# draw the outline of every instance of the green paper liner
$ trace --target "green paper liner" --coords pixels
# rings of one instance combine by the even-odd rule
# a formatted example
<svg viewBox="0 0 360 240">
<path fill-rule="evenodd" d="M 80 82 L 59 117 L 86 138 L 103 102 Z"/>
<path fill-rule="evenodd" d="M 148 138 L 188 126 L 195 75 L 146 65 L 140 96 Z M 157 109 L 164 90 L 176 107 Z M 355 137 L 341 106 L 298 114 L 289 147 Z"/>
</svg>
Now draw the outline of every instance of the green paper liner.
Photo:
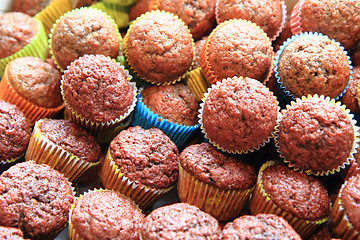
<svg viewBox="0 0 360 240">
<path fill-rule="evenodd" d="M 185 84 L 193 94 L 194 94 L 198 101 L 201 101 L 204 97 L 204 95 L 209 87 L 209 85 L 204 76 L 200 67 L 188 72 L 183 79 L 183 80 Z"/>
<path fill-rule="evenodd" d="M 106 3 L 117 4 L 123 6 L 130 6 L 136 3 L 137 0 L 101 0 Z"/>
<path fill-rule="evenodd" d="M 111 3 L 110 3 L 103 1 L 104 2 L 99 2 L 95 3 L 90 6 L 92 8 L 96 8 L 105 12 L 111 17 L 113 18 L 119 29 L 120 28 L 125 28 L 129 26 L 129 16 L 130 6 L 123 6 L 119 4 Z"/>
</svg>

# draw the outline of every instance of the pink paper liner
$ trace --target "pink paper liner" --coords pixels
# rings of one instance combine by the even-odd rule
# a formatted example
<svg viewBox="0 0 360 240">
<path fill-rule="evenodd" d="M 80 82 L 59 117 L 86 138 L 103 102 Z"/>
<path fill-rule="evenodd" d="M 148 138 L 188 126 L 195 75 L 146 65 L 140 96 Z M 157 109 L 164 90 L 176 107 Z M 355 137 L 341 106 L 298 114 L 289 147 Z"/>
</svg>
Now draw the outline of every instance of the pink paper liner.
<svg viewBox="0 0 360 240">
<path fill-rule="evenodd" d="M 291 13 L 290 22 L 292 36 L 300 33 L 304 30 L 303 29 L 301 26 L 301 13 L 302 7 L 304 3 L 304 0 L 299 0 L 295 5 Z"/>
</svg>

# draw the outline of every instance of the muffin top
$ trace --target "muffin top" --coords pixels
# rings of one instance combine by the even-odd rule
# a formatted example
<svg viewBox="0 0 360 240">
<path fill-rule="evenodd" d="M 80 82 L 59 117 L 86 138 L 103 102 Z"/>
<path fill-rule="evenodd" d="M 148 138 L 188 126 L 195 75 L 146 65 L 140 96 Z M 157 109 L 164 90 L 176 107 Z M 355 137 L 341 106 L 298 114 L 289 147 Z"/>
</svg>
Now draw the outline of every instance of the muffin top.
<svg viewBox="0 0 360 240">
<path fill-rule="evenodd" d="M 121 37 L 116 26 L 107 16 L 107 15 L 99 10 L 90 8 L 81 8 L 70 12 L 59 19 L 53 29 L 51 40 L 51 48 L 53 52 L 53 56 L 64 71 L 68 65 L 76 59 L 86 54 L 100 54 L 114 58 L 118 57 Z"/>
<path fill-rule="evenodd" d="M 141 236 L 143 240 L 149 240 L 162 239 L 166 240 L 177 239 L 195 239 L 218 240 L 222 239 L 221 234 L 221 230 L 218 221 L 210 215 L 202 211 L 195 206 L 185 203 L 174 203 L 176 204 L 169 205 L 155 209 L 146 217 L 140 231 Z"/>
<path fill-rule="evenodd" d="M 202 69 L 207 80 L 212 84 L 223 79 L 228 77 L 239 76 L 253 78 L 262 82 L 267 80 L 272 70 L 274 54 L 271 43 L 263 30 L 253 23 L 243 20 L 234 19 L 217 26 L 211 33 L 202 49 L 200 60 Z"/>
<path fill-rule="evenodd" d="M 97 122 L 108 122 L 119 118 L 130 110 L 134 98 L 133 87 L 130 85 L 124 70 L 118 63 L 103 55 L 84 55 L 73 62 L 64 73 L 62 84 L 62 93 L 66 106 L 86 119 Z"/>
<path fill-rule="evenodd" d="M 100 145 L 96 142 L 95 138 L 88 132 L 77 124 L 69 121 L 71 120 L 53 119 L 45 119 L 39 121 L 39 128 L 43 136 L 62 149 L 71 153 L 81 159 L 88 162 L 96 162 L 100 160 L 101 153 L 101 149 Z"/>
<path fill-rule="evenodd" d="M 357 174 L 349 179 L 345 184 L 344 182 L 345 185 L 341 191 L 341 199 L 347 215 L 349 220 L 354 227 L 357 231 L 360 231 L 360 217 L 359 219 L 360 213 L 360 174 Z"/>
<path fill-rule="evenodd" d="M 59 107 L 63 102 L 60 90 L 61 73 L 53 66 L 39 58 L 35 57 L 22 57 L 20 58 L 16 58 L 7 65 L 7 73 L 11 84 L 16 92 L 21 96 L 30 102 L 42 107 L 51 108 Z"/>
<path fill-rule="evenodd" d="M 182 167 L 188 172 L 194 175 L 196 179 L 206 183 L 214 185 L 222 189 L 241 189 L 243 190 L 251 188 L 255 184 L 256 178 L 256 173 L 254 167 L 244 162 L 232 155 L 221 152 L 209 143 L 202 143 L 188 146 L 180 153 L 180 162 Z"/>
<path fill-rule="evenodd" d="M 316 97 L 312 97 L 304 100 L 300 100 L 282 112 L 283 115 L 279 123 L 277 140 L 278 150 L 283 158 L 295 167 L 314 174 L 327 172 L 336 169 L 344 164 L 350 154 L 354 140 L 354 129 L 350 120 L 345 111 L 338 106 L 326 100 Z"/>
<path fill-rule="evenodd" d="M 350 57 L 352 62 L 354 66 L 359 66 L 360 64 L 360 40 L 359 40 L 352 50 L 350 52 Z"/>
<path fill-rule="evenodd" d="M 0 163 L 11 159 L 20 157 L 26 151 L 30 138 L 31 131 L 30 128 L 30 124 L 28 120 L 25 116 L 16 106 L 1 100 L 0 103 L 0 154 Z"/>
<path fill-rule="evenodd" d="M 183 22 L 173 15 L 167 12 L 161 11 L 153 11 L 144 15 L 132 24 L 128 30 L 124 39 L 124 55 L 129 66 L 140 76 L 144 79 L 152 83 L 161 84 L 171 83 L 177 80 L 187 72 L 191 66 L 194 57 L 193 40 L 189 31 Z"/>
<path fill-rule="evenodd" d="M 301 237 L 299 235 L 285 219 L 279 216 L 272 214 L 259 214 L 255 216 L 251 215 L 245 215 L 238 218 L 226 224 L 222 231 L 224 240 L 230 240 L 237 239 L 241 240 L 252 239 L 258 239 L 287 240 L 301 240 Z"/>
<path fill-rule="evenodd" d="M 207 36 L 204 37 L 196 41 L 195 42 L 195 55 L 193 64 L 192 68 L 195 69 L 201 67 L 200 62 L 200 56 L 202 49 L 205 44 L 207 37 Z"/>
<path fill-rule="evenodd" d="M 350 65 L 346 54 L 342 48 L 325 36 L 309 34 L 310 35 L 300 35 L 295 39 L 287 44 L 280 53 L 277 68 L 278 78 L 281 85 L 295 97 L 307 96 L 309 94 L 313 95 L 315 94 L 327 96 L 334 98 L 340 95 L 344 90 L 349 82 L 350 74 Z"/>
<path fill-rule="evenodd" d="M 129 15 L 129 21 L 133 21 L 134 20 L 138 17 L 147 12 L 149 9 L 150 0 L 137 0 L 136 3 L 130 6 Z"/>
<path fill-rule="evenodd" d="M 266 167 L 262 172 L 261 178 L 264 190 L 275 204 L 284 210 L 287 211 L 301 219 L 313 220 L 317 220 L 325 218 L 329 215 L 330 209 L 330 200 L 328 194 L 320 180 L 301 172 L 295 171 L 282 164 L 276 164 Z"/>
<path fill-rule="evenodd" d="M 177 83 L 175 84 L 158 86 L 154 85 L 149 86 L 143 89 L 141 93 L 143 103 L 153 112 L 166 119 L 175 123 L 185 125 L 196 125 L 198 122 L 198 114 L 199 104 L 194 94 L 182 83 Z"/>
<path fill-rule="evenodd" d="M 12 6 L 12 10 L 16 12 L 22 12 L 31 16 L 34 16 L 50 4 L 53 0 L 13 0 Z"/>
<path fill-rule="evenodd" d="M 280 0 L 218 0 L 217 2 L 216 15 L 218 24 L 231 19 L 244 19 L 252 22 L 256 24 L 262 28 L 271 40 L 278 32 L 282 24 L 283 12 Z"/>
<path fill-rule="evenodd" d="M 345 93 L 344 93 L 342 97 L 339 98 L 342 104 L 346 105 L 347 108 L 351 110 L 352 113 L 360 114 L 360 110 L 358 98 L 358 84 L 360 80 L 360 66 L 356 66 L 352 68 L 353 73 L 350 75 L 352 76 L 349 81 L 348 86 Z"/>
<path fill-rule="evenodd" d="M 99 239 L 127 239 L 132 240 L 139 239 L 139 229 L 144 220 L 144 216 L 138 208 L 134 204 L 117 192 L 105 190 L 106 191 L 93 192 L 86 194 L 75 201 L 74 207 L 71 214 L 70 219 L 73 227 L 82 239 L 92 240 Z"/>
<path fill-rule="evenodd" d="M 175 144 L 161 130 L 156 128 L 144 129 L 139 126 L 134 126 L 122 131 L 114 138 L 110 144 L 109 149 L 112 158 L 122 173 L 132 181 L 138 182 L 150 187 L 161 189 L 170 187 L 177 181 L 178 177 L 179 152 Z"/>
<path fill-rule="evenodd" d="M 8 12 L 0 16 L 0 59 L 11 55 L 15 53 L 20 50 L 28 44 L 29 44 L 37 32 L 37 24 L 35 20 L 27 14 L 19 12 Z"/>
<path fill-rule="evenodd" d="M 38 239 L 63 228 L 67 221 L 71 204 L 74 200 L 72 189 L 70 184 L 63 175 L 58 172 L 47 165 L 43 164 L 39 165 L 32 161 L 19 163 L 11 167 L 0 175 L 0 216 L 0 225 L 21 228 L 26 238 Z"/>
<path fill-rule="evenodd" d="M 217 144 L 222 148 L 230 152 L 253 150 L 268 140 L 272 133 L 276 124 L 278 109 L 276 98 L 264 85 L 255 79 L 234 77 L 223 81 L 218 85 L 213 87 L 205 100 L 202 116 L 202 125 L 206 136 L 211 141 Z"/>
<path fill-rule="evenodd" d="M 8 227 L 2 226 L 0 226 L 0 239 L 7 240 L 23 240 L 24 238 L 24 236 L 21 230 L 17 228 Z"/>
</svg>

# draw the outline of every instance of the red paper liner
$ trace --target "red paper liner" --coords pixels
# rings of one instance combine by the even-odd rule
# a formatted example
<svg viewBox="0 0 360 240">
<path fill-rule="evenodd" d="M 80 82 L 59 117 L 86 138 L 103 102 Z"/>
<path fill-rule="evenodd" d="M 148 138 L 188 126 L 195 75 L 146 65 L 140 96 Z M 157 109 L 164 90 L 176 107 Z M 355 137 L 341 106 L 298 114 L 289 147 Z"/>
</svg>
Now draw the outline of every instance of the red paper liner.
<svg viewBox="0 0 360 240">
<path fill-rule="evenodd" d="M 302 7 L 304 3 L 304 0 L 299 0 L 295 5 L 291 13 L 290 22 L 292 36 L 300 33 L 304 30 L 303 29 L 301 26 L 301 13 Z"/>
</svg>

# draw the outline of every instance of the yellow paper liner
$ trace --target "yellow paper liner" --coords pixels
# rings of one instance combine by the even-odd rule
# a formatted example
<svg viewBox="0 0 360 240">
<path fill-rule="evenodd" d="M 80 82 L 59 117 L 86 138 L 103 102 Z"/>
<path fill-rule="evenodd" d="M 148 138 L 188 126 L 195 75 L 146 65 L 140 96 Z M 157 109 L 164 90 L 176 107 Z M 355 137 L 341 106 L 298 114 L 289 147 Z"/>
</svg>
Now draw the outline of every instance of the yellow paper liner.
<svg viewBox="0 0 360 240">
<path fill-rule="evenodd" d="M 179 177 L 177 191 L 181 202 L 185 202 L 198 207 L 203 211 L 208 213 L 214 217 L 219 221 L 230 221 L 238 217 L 253 189 L 253 188 L 248 189 L 244 190 L 232 190 L 220 189 L 219 187 L 208 184 L 198 180 L 190 173 L 184 170 L 180 163 L 179 168 Z"/>
<path fill-rule="evenodd" d="M 137 0 L 101 0 L 107 3 L 116 4 L 123 6 L 130 6 L 136 3 Z"/>
<path fill-rule="evenodd" d="M 219 25 L 214 29 L 213 30 L 207 38 L 202 49 L 200 53 L 200 65 L 206 80 L 211 84 L 213 84 L 219 81 L 223 80 L 224 79 L 219 79 L 216 75 L 209 62 L 209 56 L 211 53 L 209 52 L 208 45 L 211 40 L 216 33 L 218 29 L 222 28 L 224 25 L 229 24 L 233 22 L 243 22 L 248 24 L 252 26 L 257 30 L 262 33 L 265 37 L 270 49 L 273 51 L 273 48 L 271 42 L 269 38 L 263 30 L 263 29 L 256 25 L 256 24 L 246 20 L 240 19 L 231 19 L 224 22 Z M 274 67 L 274 62 L 275 54 L 273 54 L 271 61 L 270 67 L 266 76 L 263 80 L 258 80 L 261 81 L 264 85 L 267 82 L 272 74 Z M 247 76 L 240 76 L 243 77 L 249 77 Z"/>
<path fill-rule="evenodd" d="M 76 182 L 80 178 L 83 173 L 99 164 L 101 161 L 93 162 L 88 162 L 78 158 L 78 157 L 71 153 L 63 149 L 55 144 L 49 140 L 41 133 L 40 126 L 43 121 L 42 119 L 36 122 L 29 144 L 25 157 L 26 161 L 32 160 L 39 164 L 46 164 L 63 174 L 70 182 Z"/>
<path fill-rule="evenodd" d="M 293 9 L 291 13 L 290 22 L 292 36 L 300 33 L 304 30 L 303 29 L 301 25 L 301 18 L 302 20 L 301 13 L 302 7 L 304 3 L 304 0 L 297 0 L 299 1 L 295 4 Z"/>
<path fill-rule="evenodd" d="M 29 120 L 31 125 L 32 125 L 38 120 L 42 118 L 49 117 L 54 117 L 58 113 L 64 108 L 64 103 L 58 107 L 54 108 L 48 108 L 42 107 L 32 103 L 21 96 L 16 91 L 11 84 L 8 76 L 8 72 L 6 67 L 4 75 L 0 83 L 0 99 L 15 105 L 22 111 Z"/>
<path fill-rule="evenodd" d="M 130 6 L 124 6 L 117 4 L 113 3 L 101 2 L 96 2 L 89 7 L 94 8 L 96 8 L 105 12 L 114 19 L 115 23 L 117 24 L 118 28 L 125 28 L 129 26 L 129 16 Z"/>
<path fill-rule="evenodd" d="M 195 56 L 195 45 L 194 40 L 190 31 L 186 24 L 176 15 L 172 13 L 164 11 L 156 10 L 157 11 L 152 10 L 154 11 L 149 11 L 143 14 L 133 21 L 129 27 L 125 36 L 123 40 L 123 45 L 122 43 L 123 49 L 123 53 L 127 68 L 131 71 L 132 74 L 137 76 L 145 81 L 155 85 L 167 85 L 174 84 L 179 81 L 181 81 L 181 79 L 185 77 L 188 71 L 183 74 L 177 78 L 166 82 L 158 82 L 151 79 L 148 76 L 140 74 L 133 66 L 133 64 L 129 61 L 128 56 L 127 46 L 128 42 L 128 37 L 132 27 L 134 25 L 143 18 L 148 16 L 149 15 L 162 13 L 163 14 L 167 14 L 177 19 L 186 28 L 190 35 L 192 39 L 193 59 L 191 65 L 192 66 L 194 62 Z M 190 66 L 189 71 L 191 68 Z"/>
<path fill-rule="evenodd" d="M 270 197 L 265 191 L 262 181 L 262 173 L 264 169 L 276 163 L 273 161 L 268 161 L 263 164 L 259 171 L 256 186 L 253 192 L 250 202 L 250 210 L 253 215 L 261 213 L 271 213 L 283 217 L 294 229 L 304 240 L 308 237 L 322 224 L 327 221 L 327 217 L 322 219 L 314 220 L 308 220 L 299 218 L 291 213 L 280 208 Z"/>
<path fill-rule="evenodd" d="M 185 84 L 193 94 L 194 94 L 198 101 L 201 101 L 204 97 L 204 95 L 209 87 L 209 85 L 204 76 L 200 67 L 195 69 L 188 72 L 183 79 L 183 80 Z"/>
<path fill-rule="evenodd" d="M 35 18 L 34 19 L 37 24 L 37 32 L 29 44 L 28 44 L 21 49 L 15 53 L 11 55 L 4 58 L 0 59 L 0 78 L 3 75 L 7 64 L 11 61 L 17 58 L 28 56 L 32 56 L 41 58 L 42 60 L 46 60 L 48 55 L 47 35 L 44 29 L 44 27 L 42 23 L 39 19 Z"/>
<path fill-rule="evenodd" d="M 22 158 L 25 154 L 25 151 L 24 153 L 19 156 L 19 157 L 7 159 L 5 160 L 0 160 L 0 168 L 4 166 L 9 165 L 13 163 L 14 163 Z"/>
<path fill-rule="evenodd" d="M 140 183 L 132 181 L 122 173 L 120 169 L 113 160 L 109 149 L 102 165 L 102 169 L 100 174 L 100 178 L 103 185 L 106 189 L 117 191 L 128 197 L 136 203 L 141 209 L 145 209 L 151 206 L 162 196 L 168 192 L 173 188 L 171 187 L 164 189 L 157 189 L 150 187 L 148 187 Z"/>
</svg>

